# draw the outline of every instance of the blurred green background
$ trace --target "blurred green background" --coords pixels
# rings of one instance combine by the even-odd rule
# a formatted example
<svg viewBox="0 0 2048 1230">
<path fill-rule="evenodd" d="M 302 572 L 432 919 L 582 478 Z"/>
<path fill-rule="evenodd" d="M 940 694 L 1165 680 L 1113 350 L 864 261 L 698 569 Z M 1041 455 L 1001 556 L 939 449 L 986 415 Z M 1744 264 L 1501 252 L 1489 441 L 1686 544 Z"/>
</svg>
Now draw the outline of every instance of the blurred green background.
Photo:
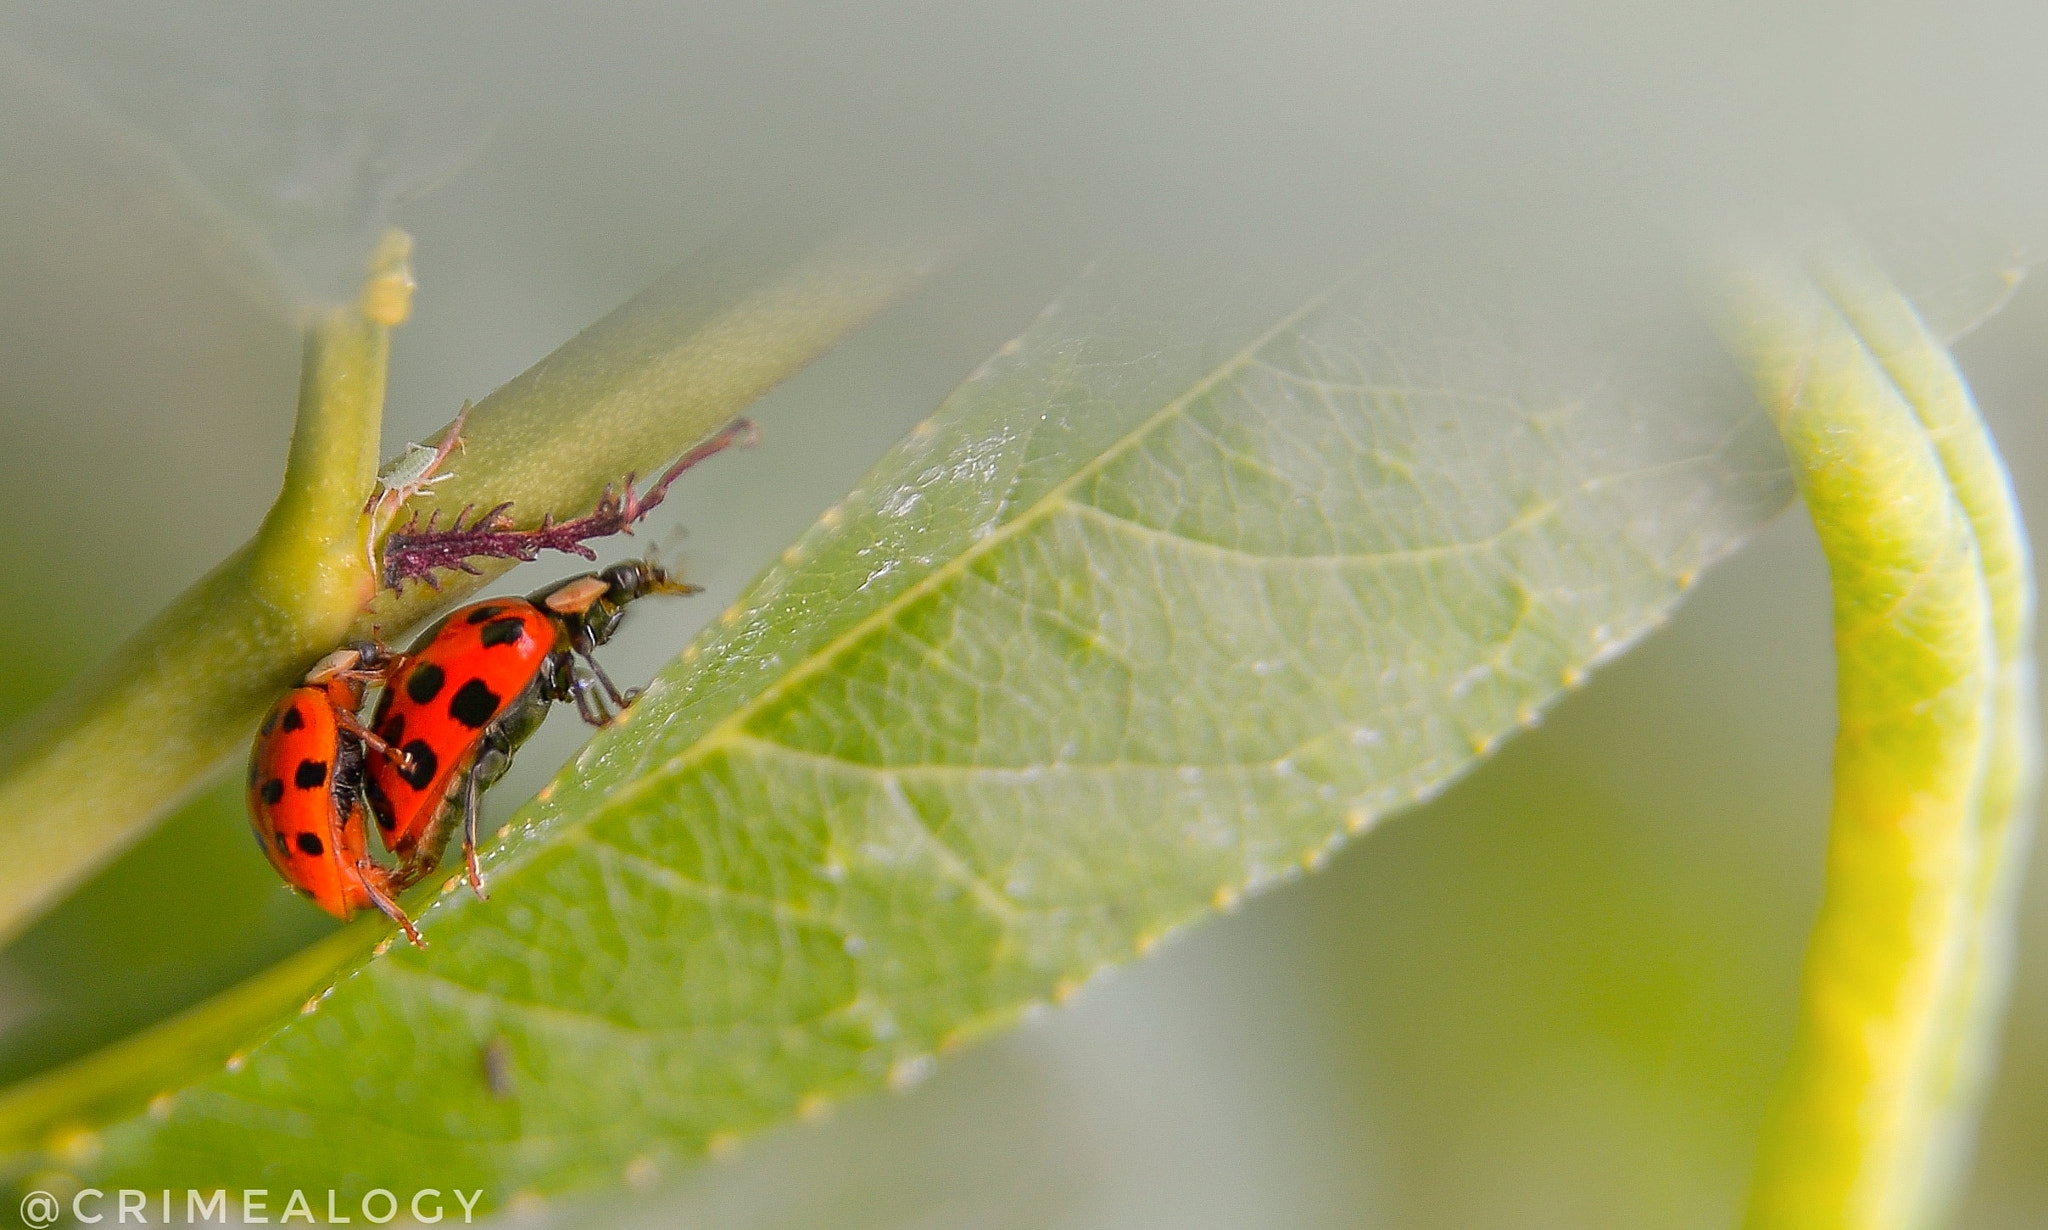
<svg viewBox="0 0 2048 1230">
<path fill-rule="evenodd" d="M 1684 14 L 1616 4 L 981 4 L 609 6 L 272 6 L 0 3 L 0 578 L 2 729 L 245 538 L 276 491 L 297 377 L 296 337 L 237 251 L 267 245 L 308 295 L 347 285 L 365 236 L 390 215 L 419 238 L 417 315 L 395 341 L 387 448 L 423 436 L 692 251 L 760 212 L 936 202 L 994 223 L 982 251 L 761 405 L 762 446 L 696 473 L 634 547 L 671 536 L 706 597 L 638 615 L 609 660 L 619 678 L 643 678 L 1105 243 L 1197 216 L 1243 227 L 1369 233 L 1390 252 L 1445 240 L 1600 265 L 1734 221 L 1845 214 L 1868 227 L 2039 235 L 2048 177 L 2038 155 L 2048 17 L 2026 7 L 1727 6 Z M 1675 621 L 1440 800 L 1355 844 L 1325 870 L 1193 932 L 1019 1033 L 951 1060 L 916 1094 L 850 1106 L 656 1190 L 570 1200 L 522 1214 L 557 1225 L 1706 1227 L 1732 1224 L 1765 1100 L 1790 1038 L 1798 957 L 1817 898 L 1832 707 L 1825 569 L 1796 513 L 1709 577 Z M 291 952 L 332 925 L 277 886 L 227 785 L 198 800 L 0 957 L 0 1079 L 12 1080 L 121 1036 Z M 2037 855 L 2002 1069 L 1958 1225 L 1987 1229 L 2048 1224 L 2048 861 Z M 2033 286 L 1959 346 L 2035 526 L 2047 525 L 2048 287 Z M 491 799 L 499 815 L 530 793 L 583 736 L 559 714 Z M 572 568 L 542 562 L 507 582 L 520 590 Z"/>
</svg>

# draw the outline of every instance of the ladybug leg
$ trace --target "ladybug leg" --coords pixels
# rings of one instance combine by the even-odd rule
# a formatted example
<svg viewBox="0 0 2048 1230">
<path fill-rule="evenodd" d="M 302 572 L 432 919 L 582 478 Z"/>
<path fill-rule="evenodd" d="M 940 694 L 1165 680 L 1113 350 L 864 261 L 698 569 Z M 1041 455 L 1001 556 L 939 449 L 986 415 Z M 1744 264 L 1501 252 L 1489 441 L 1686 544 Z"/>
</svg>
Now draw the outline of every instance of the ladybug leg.
<svg viewBox="0 0 2048 1230">
<path fill-rule="evenodd" d="M 488 900 L 479 866 L 477 848 L 481 787 L 481 776 L 473 771 L 466 779 L 464 791 L 463 846 L 466 876 L 472 891 L 479 900 Z"/>
<path fill-rule="evenodd" d="M 409 918 L 382 885 L 382 867 L 366 857 L 358 860 L 356 870 L 358 881 L 373 904 L 401 928 L 411 943 L 422 950 L 428 946 Z"/>
<path fill-rule="evenodd" d="M 600 728 L 608 725 L 611 720 L 598 697 L 592 695 L 593 681 L 578 671 L 577 653 L 569 650 L 558 650 L 551 656 L 546 668 L 545 696 L 552 701 L 573 701 L 580 717 L 586 724 Z"/>
<path fill-rule="evenodd" d="M 614 708 L 622 710 L 636 697 L 637 693 L 622 693 L 611 680 L 591 654 L 584 650 L 581 655 L 585 663 L 596 680 L 602 687 Z"/>
<path fill-rule="evenodd" d="M 576 705 L 579 715 L 588 725 L 601 728 L 609 724 L 610 716 L 604 712 L 597 699 L 591 695 L 592 681 L 578 677 L 569 686 L 570 694 Z"/>
<path fill-rule="evenodd" d="M 337 726 L 360 739 L 368 748 L 393 761 L 403 770 L 411 770 L 412 760 L 409 754 L 391 746 L 362 723 L 353 711 L 338 708 L 335 712 Z"/>
<path fill-rule="evenodd" d="M 472 890 L 479 900 L 488 899 L 480 869 L 478 852 L 481 795 L 485 787 L 503 775 L 511 761 L 511 749 L 503 744 L 500 733 L 494 730 L 487 733 L 473 766 L 464 783 L 463 812 L 463 849 L 466 877 Z"/>
</svg>

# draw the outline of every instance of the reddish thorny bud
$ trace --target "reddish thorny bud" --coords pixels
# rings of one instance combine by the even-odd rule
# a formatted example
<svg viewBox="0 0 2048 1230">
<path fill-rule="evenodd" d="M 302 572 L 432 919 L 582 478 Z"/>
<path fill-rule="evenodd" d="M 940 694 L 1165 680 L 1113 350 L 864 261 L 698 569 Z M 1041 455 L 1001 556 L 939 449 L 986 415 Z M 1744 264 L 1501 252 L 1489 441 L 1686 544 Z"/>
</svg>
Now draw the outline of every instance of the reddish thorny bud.
<svg viewBox="0 0 2048 1230">
<path fill-rule="evenodd" d="M 510 503 L 502 503 L 472 518 L 473 506 L 465 506 L 445 529 L 438 527 L 438 509 L 421 529 L 416 512 L 404 527 L 391 533 L 384 542 L 382 577 L 384 587 L 396 590 L 409 581 L 421 581 L 437 589 L 434 574 L 439 569 L 479 574 L 469 560 L 489 558 L 532 561 L 545 549 L 596 559 L 586 541 L 627 531 L 662 502 L 669 486 L 689 468 L 734 445 L 752 445 L 758 433 L 751 421 L 739 418 L 674 463 L 642 494 L 635 492 L 633 474 L 625 477 L 618 492 L 607 486 L 596 507 L 587 515 L 557 523 L 548 515 L 537 528 L 516 529 L 509 514 Z"/>
</svg>

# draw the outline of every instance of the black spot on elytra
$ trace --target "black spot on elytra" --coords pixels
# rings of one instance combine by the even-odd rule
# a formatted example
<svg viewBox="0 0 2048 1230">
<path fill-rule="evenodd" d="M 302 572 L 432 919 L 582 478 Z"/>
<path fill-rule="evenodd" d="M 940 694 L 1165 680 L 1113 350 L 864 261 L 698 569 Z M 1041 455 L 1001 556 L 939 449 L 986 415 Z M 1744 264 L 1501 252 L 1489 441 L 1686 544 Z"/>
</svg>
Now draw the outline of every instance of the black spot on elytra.
<svg viewBox="0 0 2048 1230">
<path fill-rule="evenodd" d="M 518 644 L 525 636 L 524 622 L 515 616 L 492 621 L 484 626 L 480 633 L 482 644 L 486 647 L 492 647 Z"/>
<path fill-rule="evenodd" d="M 271 734 L 278 721 L 278 712 L 274 707 L 265 717 L 259 728 L 259 734 L 264 737 Z"/>
<path fill-rule="evenodd" d="M 449 703 L 449 715 L 456 721 L 472 729 L 482 729 L 496 713 L 503 700 L 481 680 L 472 678 L 459 689 Z"/>
<path fill-rule="evenodd" d="M 293 706 L 285 711 L 282 718 L 282 729 L 288 732 L 303 729 L 306 722 L 297 706 Z"/>
<path fill-rule="evenodd" d="M 414 670 L 406 682 L 406 694 L 414 703 L 423 705 L 432 701 L 440 693 L 445 681 L 445 673 L 441 667 L 432 663 L 424 663 Z"/>
<path fill-rule="evenodd" d="M 325 762 L 311 759 L 301 760 L 295 772 L 294 783 L 299 789 L 313 789 L 325 784 L 327 777 L 328 767 Z"/>
<path fill-rule="evenodd" d="M 284 794 L 284 782 L 279 778 L 271 778 L 262 785 L 260 792 L 260 796 L 266 804 L 274 805 L 280 802 Z"/>
<path fill-rule="evenodd" d="M 371 810 L 379 829 L 385 832 L 391 832 L 397 824 L 388 797 L 373 777 L 366 782 L 366 792 L 368 796 Z"/>
<path fill-rule="evenodd" d="M 432 748 L 423 740 L 416 739 L 403 746 L 402 750 L 409 759 L 410 769 L 401 763 L 398 770 L 400 777 L 416 790 L 424 790 L 430 783 L 438 770 L 438 760 Z"/>
<path fill-rule="evenodd" d="M 286 836 L 282 831 L 274 832 L 274 843 L 277 849 L 280 854 L 289 854 L 288 842 Z"/>
<path fill-rule="evenodd" d="M 296 837 L 296 845 L 301 852 L 309 856 L 317 857 L 324 853 L 324 845 L 316 834 L 309 832 L 300 832 Z"/>
<path fill-rule="evenodd" d="M 484 623 L 501 614 L 505 608 L 495 605 L 481 606 L 470 613 L 466 618 L 467 624 L 474 625 Z"/>
<path fill-rule="evenodd" d="M 395 746 L 402 742 L 406 723 L 402 714 L 391 714 L 379 728 L 377 733 L 387 744 Z"/>
</svg>

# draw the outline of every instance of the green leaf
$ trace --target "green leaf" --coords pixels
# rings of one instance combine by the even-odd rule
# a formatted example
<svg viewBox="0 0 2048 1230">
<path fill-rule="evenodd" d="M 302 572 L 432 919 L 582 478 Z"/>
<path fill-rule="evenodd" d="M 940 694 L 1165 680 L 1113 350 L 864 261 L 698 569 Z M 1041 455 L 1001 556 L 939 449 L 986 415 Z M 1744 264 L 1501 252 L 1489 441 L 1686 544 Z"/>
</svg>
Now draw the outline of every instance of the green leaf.
<svg viewBox="0 0 2048 1230">
<path fill-rule="evenodd" d="M 1035 1010 L 1184 925 L 1298 873 L 1386 813 L 1428 797 L 1668 612 L 1696 574 L 1784 504 L 1789 488 L 1770 427 L 1743 396 L 1661 409 L 1619 369 L 1587 388 L 1552 387 L 1462 330 L 1361 280 L 1282 304 L 1241 285 L 1205 294 L 1102 274 L 1087 280 L 969 379 L 655 681 L 627 719 L 598 737 L 488 849 L 489 903 L 443 894 L 420 915 L 430 950 L 395 948 L 348 965 L 309 1014 L 295 1017 L 307 967 L 275 979 L 276 1032 L 249 1036 L 212 1006 L 0 1098 L 18 1173 L 43 1165 L 97 1186 L 319 1189 L 483 1188 L 483 1208 L 526 1194 L 652 1174 L 867 1089 L 914 1082 L 942 1051 Z M 188 1075 L 207 1045 L 244 1048 L 228 1068 Z"/>
</svg>

